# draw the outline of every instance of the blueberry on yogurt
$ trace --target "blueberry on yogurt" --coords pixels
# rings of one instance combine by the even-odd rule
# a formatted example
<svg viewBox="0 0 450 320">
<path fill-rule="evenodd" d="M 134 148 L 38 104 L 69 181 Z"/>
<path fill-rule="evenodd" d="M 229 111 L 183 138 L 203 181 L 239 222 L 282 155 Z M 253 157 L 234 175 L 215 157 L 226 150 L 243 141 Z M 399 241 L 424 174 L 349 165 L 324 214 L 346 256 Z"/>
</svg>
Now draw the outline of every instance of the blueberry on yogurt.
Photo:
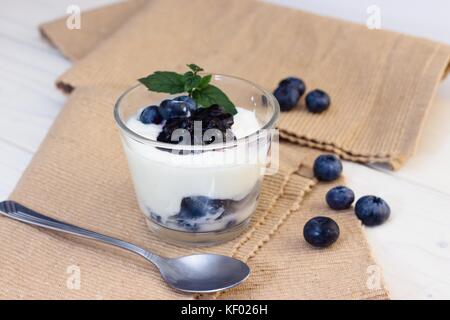
<svg viewBox="0 0 450 320">
<path fill-rule="evenodd" d="M 338 157 L 334 155 L 330 154 L 323 154 L 316 158 L 313 168 L 314 174 L 317 179 L 321 181 L 332 181 L 338 179 L 341 174 L 343 169 L 342 164 Z"/>
<path fill-rule="evenodd" d="M 182 144 L 201 145 L 206 145 L 216 143 L 231 141 L 235 139 L 235 137 L 230 129 L 234 123 L 233 116 L 225 111 L 218 105 L 214 105 L 208 108 L 200 108 L 196 110 L 188 117 L 175 117 L 167 120 L 157 138 L 157 141 L 175 144 L 184 143 Z M 202 130 L 197 132 L 195 124 Z M 189 141 L 184 141 L 188 136 L 191 140 Z M 181 129 L 186 131 L 175 131 Z"/>
<path fill-rule="evenodd" d="M 196 103 L 191 97 L 187 96 L 181 96 L 174 98 L 172 101 L 172 103 L 179 103 L 186 107 L 188 111 L 189 110 L 191 112 L 195 111 L 197 109 L 197 105 Z"/>
<path fill-rule="evenodd" d="M 337 210 L 342 210 L 350 208 L 350 207 L 353 202 L 355 198 L 354 192 L 350 189 L 344 186 L 336 186 L 328 191 L 326 195 L 326 201 L 330 208 Z"/>
<path fill-rule="evenodd" d="M 184 117 L 188 116 L 188 111 L 189 113 L 188 107 L 186 103 L 180 101 L 176 101 L 172 99 L 167 99 L 162 101 L 160 105 L 159 110 L 162 116 L 165 120 L 176 118 Z"/>
<path fill-rule="evenodd" d="M 161 114 L 160 114 L 158 106 L 149 106 L 142 110 L 141 115 L 140 113 L 139 119 L 142 123 L 147 124 L 159 124 L 163 121 Z"/>
<path fill-rule="evenodd" d="M 391 210 L 387 202 L 380 198 L 371 195 L 361 197 L 356 203 L 355 208 L 355 213 L 357 217 L 361 220 L 364 225 L 369 226 L 374 226 L 382 224 L 389 218 Z"/>
</svg>

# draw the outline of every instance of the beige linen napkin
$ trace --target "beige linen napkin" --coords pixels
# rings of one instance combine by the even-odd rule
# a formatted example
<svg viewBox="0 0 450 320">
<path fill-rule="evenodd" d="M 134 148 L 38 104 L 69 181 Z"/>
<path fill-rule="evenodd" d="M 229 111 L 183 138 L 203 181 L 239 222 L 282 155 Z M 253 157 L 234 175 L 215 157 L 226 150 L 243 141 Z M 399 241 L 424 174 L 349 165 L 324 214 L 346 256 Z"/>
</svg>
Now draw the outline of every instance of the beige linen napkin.
<svg viewBox="0 0 450 320">
<path fill-rule="evenodd" d="M 120 2 L 81 13 L 80 25 L 80 29 L 69 29 L 66 25 L 67 21 L 66 17 L 44 24 L 40 28 L 41 34 L 53 45 L 59 49 L 63 55 L 70 59 L 75 61 L 83 57 L 95 47 L 98 43 L 112 34 L 116 31 L 138 11 L 146 2 L 146 0 L 130 0 L 128 1 Z"/>
<path fill-rule="evenodd" d="M 304 196 L 315 183 L 310 166 L 317 153 L 288 143 L 282 144 L 280 148 L 282 162 L 278 174 L 265 178 L 258 208 L 247 231 L 237 239 L 215 247 L 199 249 L 182 248 L 164 243 L 148 231 L 142 214 L 138 209 L 117 129 L 110 115 L 115 98 L 122 88 L 97 87 L 81 88 L 74 91 L 24 175 L 11 198 L 40 212 L 147 247 L 157 253 L 172 257 L 197 252 L 212 252 L 234 256 L 249 263 L 253 273 L 247 284 L 219 295 L 207 296 L 201 298 L 387 298 L 384 287 L 366 287 L 367 270 L 374 262 L 358 221 L 351 212 L 336 214 L 327 209 L 323 199 L 323 192 L 332 185 L 324 184 L 316 195 L 310 198 L 307 205 L 299 206 Z M 142 259 L 97 243 L 35 228 L 0 216 L 0 240 L 3 244 L 0 254 L 0 298 L 75 299 L 111 299 L 116 298 L 139 299 L 170 299 L 195 297 L 177 293 L 166 286 L 155 269 Z M 328 214 L 340 224 L 342 234 L 338 242 L 329 249 L 317 250 L 307 245 L 302 238 L 302 228 L 305 221 L 314 214 Z M 74 289 L 71 280 L 77 267 L 81 277 L 79 289 Z"/>
<path fill-rule="evenodd" d="M 319 184 L 313 193 L 306 195 L 305 201 L 301 203 L 305 195 L 315 183 L 310 169 L 317 152 L 286 143 L 281 146 L 281 166 L 279 174 L 265 178 L 259 206 L 248 231 L 242 236 L 226 244 L 203 250 L 232 255 L 249 262 L 253 275 L 244 285 L 212 297 L 234 298 L 386 298 L 387 294 L 381 282 L 374 286 L 367 286 L 368 270 L 375 265 L 358 221 L 350 211 L 339 214 L 330 211 L 324 202 L 324 194 L 332 184 Z M 146 229 L 143 218 L 137 207 L 117 132 L 110 114 L 114 100 L 123 89 L 122 84 L 99 83 L 77 87 L 12 196 L 17 201 L 55 217 L 135 242 L 161 253 L 172 256 L 198 251 L 172 246 L 159 241 Z M 7 244 L 1 252 L 0 297 L 53 298 L 146 298 L 161 299 L 190 297 L 175 293 L 166 287 L 155 270 L 140 259 L 94 243 L 36 229 L 2 218 L 0 222 L 0 239 Z M 339 223 L 342 233 L 338 242 L 328 250 L 317 250 L 310 247 L 303 241 L 301 231 L 306 219 L 318 214 L 332 216 Z M 81 286 L 79 290 L 66 288 L 71 266 L 79 266 L 81 271 Z M 120 71 L 127 77 L 128 69 Z M 66 48 L 66 55 L 71 56 L 70 50 Z M 14 241 L 9 241 L 14 234 Z"/>
<path fill-rule="evenodd" d="M 68 90 L 74 87 L 93 84 L 100 80 L 107 83 L 130 82 L 157 69 L 183 69 L 187 60 L 200 64 L 208 70 L 242 76 L 269 88 L 275 88 L 278 80 L 288 75 L 301 76 L 306 82 L 308 89 L 321 88 L 328 92 L 332 99 L 332 107 L 321 115 L 307 113 L 302 100 L 298 108 L 282 115 L 279 126 L 283 138 L 304 145 L 334 152 L 351 161 L 386 163 L 396 170 L 414 153 L 420 131 L 438 84 L 449 72 L 450 50 L 448 46 L 427 40 L 381 30 L 370 30 L 363 26 L 254 1 L 221 0 L 211 1 L 200 0 L 186 1 L 175 0 L 161 1 L 153 0 L 144 5 L 140 2 L 121 4 L 139 12 L 132 23 L 128 23 L 74 68 L 60 78 L 60 86 Z M 122 23 L 129 10 L 120 17 L 108 13 L 108 8 L 81 15 L 89 29 L 72 31 L 65 28 L 65 19 L 44 25 L 41 31 L 65 52 L 73 52 L 72 57 L 79 58 L 98 40 L 98 33 L 90 33 L 97 20 L 107 20 L 105 26 Z M 83 33 L 84 44 L 79 47 L 76 40 Z M 124 68 L 128 74 L 121 74 Z"/>
</svg>

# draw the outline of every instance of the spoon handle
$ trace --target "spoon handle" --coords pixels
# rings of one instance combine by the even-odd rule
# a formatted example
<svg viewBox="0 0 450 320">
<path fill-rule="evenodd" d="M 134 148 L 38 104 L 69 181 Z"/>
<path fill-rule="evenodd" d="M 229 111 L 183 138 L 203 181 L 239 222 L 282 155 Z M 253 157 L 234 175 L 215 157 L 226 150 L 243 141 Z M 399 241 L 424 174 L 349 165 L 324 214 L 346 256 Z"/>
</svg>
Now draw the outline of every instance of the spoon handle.
<svg viewBox="0 0 450 320">
<path fill-rule="evenodd" d="M 37 212 L 19 204 L 19 203 L 12 201 L 4 201 L 0 203 L 0 214 L 4 215 L 8 217 L 28 224 L 66 233 L 76 235 L 90 239 L 97 240 L 107 244 L 122 248 L 137 254 L 156 264 L 157 260 L 161 258 L 149 252 L 140 247 L 122 240 L 111 237 L 95 232 L 51 218 Z"/>
</svg>

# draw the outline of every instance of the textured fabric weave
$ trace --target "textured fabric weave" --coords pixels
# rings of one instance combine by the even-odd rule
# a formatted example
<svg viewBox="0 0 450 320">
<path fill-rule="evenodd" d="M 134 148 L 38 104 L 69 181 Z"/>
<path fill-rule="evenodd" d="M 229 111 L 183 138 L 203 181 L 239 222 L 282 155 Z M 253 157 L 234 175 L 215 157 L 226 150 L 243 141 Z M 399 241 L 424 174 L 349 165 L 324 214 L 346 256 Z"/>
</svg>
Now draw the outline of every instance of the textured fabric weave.
<svg viewBox="0 0 450 320">
<path fill-rule="evenodd" d="M 396 169 L 414 154 L 421 128 L 437 87 L 449 71 L 450 47 L 439 43 L 388 31 L 370 30 L 364 26 L 259 2 L 244 0 L 186 1 L 178 0 L 154 1 L 145 3 L 133 19 L 79 63 L 60 78 L 60 85 L 66 89 L 103 82 L 112 84 L 129 83 L 156 70 L 184 70 L 186 61 L 196 62 L 208 71 L 242 76 L 272 90 L 280 79 L 290 75 L 302 77 L 310 89 L 321 88 L 330 94 L 333 103 L 328 111 L 319 115 L 307 112 L 302 99 L 298 108 L 282 115 L 279 127 L 285 139 L 304 145 L 334 152 L 351 161 L 385 163 Z M 80 56 L 76 41 L 70 42 L 72 32 L 60 21 L 43 26 L 44 33 L 54 41 L 66 38 L 59 43 L 64 52 L 73 50 Z M 87 25 L 91 25 L 93 18 L 86 14 Z M 114 23 L 124 20 L 114 17 Z"/>
<path fill-rule="evenodd" d="M 122 88 L 95 87 L 74 90 L 48 136 L 25 173 L 11 198 L 31 208 L 62 220 L 138 244 L 164 256 L 174 257 L 196 252 L 212 252 L 233 256 L 248 262 L 253 272 L 248 283 L 219 295 L 192 296 L 176 293 L 165 285 L 156 269 L 140 258 L 98 243 L 35 228 L 0 216 L 0 239 L 4 244 L 0 253 L 0 298 L 66 299 L 112 299 L 249 298 L 265 297 L 278 298 L 387 298 L 384 287 L 371 289 L 366 286 L 367 268 L 375 264 L 358 221 L 351 212 L 336 214 L 327 209 L 323 199 L 323 191 L 332 185 L 325 184 L 306 203 L 302 203 L 316 183 L 312 177 L 311 162 L 318 155 L 315 151 L 284 142 L 280 147 L 282 163 L 278 174 L 265 177 L 259 204 L 248 229 L 242 236 L 224 244 L 208 248 L 197 249 L 183 248 L 167 244 L 156 238 L 146 227 L 142 213 L 138 209 L 117 129 L 112 118 L 105 115 L 110 113 L 114 98 Z M 337 220 L 342 229 L 342 236 L 335 245 L 325 250 L 317 250 L 308 246 L 302 238 L 301 231 L 306 218 L 318 213 L 328 215 Z M 81 275 L 80 289 L 76 290 L 66 287 L 74 267 L 80 267 Z M 268 277 L 279 285 L 270 288 Z M 289 289 L 280 291 L 278 286 L 284 286 Z M 348 273 L 341 270 L 352 270 Z"/>
<path fill-rule="evenodd" d="M 413 153 L 426 112 L 438 84 L 448 71 L 449 50 L 447 46 L 426 40 L 384 31 L 369 31 L 365 27 L 262 3 L 249 1 L 155 0 L 146 3 L 140 2 L 120 4 L 124 9 L 116 11 L 110 7 L 84 14 L 84 21 L 91 21 L 90 32 L 71 37 L 62 20 L 43 25 L 42 32 L 69 57 L 79 62 L 59 79 L 64 88 L 75 89 L 68 102 L 11 198 L 50 215 L 131 241 L 168 256 L 174 256 L 201 251 L 215 252 L 234 256 L 248 262 L 252 269 L 252 277 L 241 286 L 220 294 L 197 297 L 178 294 L 167 288 L 155 270 L 144 261 L 111 248 L 75 238 L 35 229 L 4 218 L 0 218 L 0 238 L 6 243 L 1 252 L 0 297 L 65 298 L 143 298 L 160 299 L 183 298 L 283 298 L 380 299 L 388 297 L 381 278 L 373 277 L 377 270 L 359 223 L 350 211 L 337 214 L 328 209 L 324 201 L 324 193 L 335 184 L 316 184 L 311 173 L 311 164 L 318 152 L 295 145 L 302 144 L 333 151 L 348 159 L 366 162 L 384 162 L 398 168 Z M 185 62 L 196 62 L 210 71 L 243 76 L 270 88 L 276 86 L 277 80 L 287 75 L 298 75 L 305 79 L 309 88 L 319 87 L 329 92 L 333 100 L 331 109 L 319 116 L 308 114 L 303 107 L 283 115 L 280 124 L 283 137 L 297 144 L 284 142 L 281 147 L 281 169 L 278 175 L 266 177 L 258 209 L 247 232 L 233 241 L 207 249 L 195 250 L 166 245 L 148 232 L 137 206 L 116 129 L 110 116 L 113 103 L 118 94 L 138 77 L 162 69 L 183 70 Z M 306 219 L 318 214 L 332 216 L 341 226 L 341 238 L 327 250 L 314 250 L 303 241 L 301 231 Z M 67 266 L 80 265 L 82 275 L 81 290 L 70 290 L 66 288 Z M 183 25 L 164 23 L 170 15 L 172 21 L 183 21 Z M 200 19 L 197 14 L 201 11 L 209 13 Z"/>
</svg>

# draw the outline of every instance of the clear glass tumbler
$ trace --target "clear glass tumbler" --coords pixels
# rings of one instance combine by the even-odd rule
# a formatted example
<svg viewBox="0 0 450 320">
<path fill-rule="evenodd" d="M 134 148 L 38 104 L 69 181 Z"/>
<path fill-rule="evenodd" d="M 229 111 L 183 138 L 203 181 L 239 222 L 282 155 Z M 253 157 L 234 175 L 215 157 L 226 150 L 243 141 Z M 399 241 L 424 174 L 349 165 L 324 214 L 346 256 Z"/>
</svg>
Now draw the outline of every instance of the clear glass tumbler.
<svg viewBox="0 0 450 320">
<path fill-rule="evenodd" d="M 272 94 L 251 82 L 236 77 L 214 74 L 211 83 L 224 91 L 237 107 L 251 111 L 257 119 L 259 128 L 245 136 L 223 143 L 204 145 L 181 145 L 158 142 L 135 132 L 128 124 L 129 119 L 136 116 L 142 108 L 154 104 L 171 97 L 166 94 L 152 92 L 140 84 L 133 86 L 120 96 L 114 108 L 114 117 L 119 127 L 139 206 L 145 216 L 149 228 L 165 241 L 180 244 L 211 245 L 232 239 L 244 230 L 256 208 L 263 176 L 267 165 L 275 126 L 279 116 L 279 106 Z"/>
</svg>

